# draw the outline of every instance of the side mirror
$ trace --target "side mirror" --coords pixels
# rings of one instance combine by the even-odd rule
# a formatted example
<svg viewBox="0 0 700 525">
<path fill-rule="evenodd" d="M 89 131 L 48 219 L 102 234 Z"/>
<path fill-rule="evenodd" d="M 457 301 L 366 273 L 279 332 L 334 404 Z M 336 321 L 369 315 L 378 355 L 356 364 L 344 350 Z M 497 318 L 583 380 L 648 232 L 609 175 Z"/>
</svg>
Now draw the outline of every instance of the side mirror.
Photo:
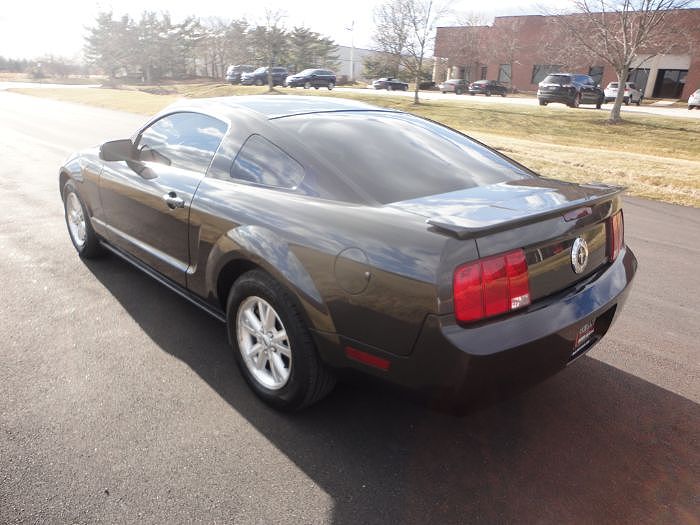
<svg viewBox="0 0 700 525">
<path fill-rule="evenodd" d="M 99 154 L 100 159 L 107 161 L 130 161 L 137 160 L 137 153 L 134 144 L 128 139 L 124 139 L 120 140 L 116 140 L 103 143 L 100 147 Z"/>
</svg>

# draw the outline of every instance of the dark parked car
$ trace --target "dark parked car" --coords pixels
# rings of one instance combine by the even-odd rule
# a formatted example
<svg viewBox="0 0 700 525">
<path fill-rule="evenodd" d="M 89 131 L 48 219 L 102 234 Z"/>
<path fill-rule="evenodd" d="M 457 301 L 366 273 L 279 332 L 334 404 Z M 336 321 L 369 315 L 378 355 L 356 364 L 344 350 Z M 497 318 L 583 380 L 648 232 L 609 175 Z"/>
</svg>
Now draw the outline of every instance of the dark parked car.
<svg viewBox="0 0 700 525">
<path fill-rule="evenodd" d="M 577 107 L 581 104 L 595 104 L 597 109 L 600 109 L 604 101 L 604 92 L 591 76 L 579 74 L 558 73 L 548 75 L 538 86 L 537 96 L 540 105 L 546 106 L 549 102 L 556 102 L 565 104 L 573 108 Z"/>
<path fill-rule="evenodd" d="M 268 84 L 268 67 L 260 67 L 250 73 L 243 73 L 241 77 L 241 85 L 256 85 L 260 86 Z M 271 71 L 272 75 L 273 85 L 283 85 L 288 73 L 287 69 L 283 67 L 273 67 Z"/>
<path fill-rule="evenodd" d="M 254 66 L 248 65 L 230 65 L 227 69 L 225 77 L 226 81 L 232 84 L 236 84 L 240 83 L 242 74 L 251 72 L 255 70 Z"/>
<path fill-rule="evenodd" d="M 106 248 L 226 324 L 242 375 L 259 397 L 279 409 L 299 409 L 318 400 L 331 390 L 336 377 L 364 373 L 392 384 L 452 400 L 465 400 L 507 386 L 539 380 L 565 367 L 599 341 L 619 314 L 636 270 L 636 259 L 624 242 L 620 189 L 604 185 L 581 185 L 542 178 L 516 162 L 454 130 L 422 118 L 353 101 L 320 97 L 238 97 L 181 101 L 153 117 L 129 139 L 108 142 L 73 155 L 60 169 L 59 182 L 70 239 L 81 256 L 88 259 Z"/>
<path fill-rule="evenodd" d="M 393 90 L 408 91 L 408 84 L 397 79 L 390 77 L 385 77 L 373 81 L 372 85 L 375 90 L 384 89 L 389 91 Z"/>
<path fill-rule="evenodd" d="M 453 92 L 458 95 L 462 94 L 468 90 L 467 82 L 463 79 L 451 79 L 441 83 L 438 87 L 442 93 Z"/>
<path fill-rule="evenodd" d="M 504 85 L 494 80 L 479 80 L 469 84 L 469 95 L 483 94 L 487 96 L 494 94 L 504 97 L 507 95 L 508 88 Z"/>
<path fill-rule="evenodd" d="M 317 89 L 320 87 L 327 87 L 330 91 L 335 87 L 336 81 L 336 75 L 331 71 L 323 69 L 315 69 L 307 69 L 293 75 L 287 77 L 284 84 L 288 87 L 303 87 L 306 89 L 313 87 Z"/>
</svg>

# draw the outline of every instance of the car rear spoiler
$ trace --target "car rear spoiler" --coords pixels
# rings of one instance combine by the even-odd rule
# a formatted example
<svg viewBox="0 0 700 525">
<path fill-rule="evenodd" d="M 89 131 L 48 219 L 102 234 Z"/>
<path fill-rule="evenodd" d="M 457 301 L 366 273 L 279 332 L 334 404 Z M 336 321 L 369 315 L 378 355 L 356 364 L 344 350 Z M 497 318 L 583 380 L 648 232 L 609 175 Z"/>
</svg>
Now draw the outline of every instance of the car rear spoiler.
<svg viewBox="0 0 700 525">
<path fill-rule="evenodd" d="M 531 224 L 554 217 L 560 216 L 567 220 L 573 220 L 592 213 L 592 208 L 621 194 L 627 188 L 594 183 L 578 185 L 584 188 L 591 188 L 599 191 L 595 194 L 575 201 L 571 201 L 561 206 L 551 208 L 541 212 L 531 213 L 524 212 L 521 216 L 514 217 L 504 220 L 491 218 L 467 217 L 441 216 L 429 218 L 425 222 L 439 230 L 447 232 L 461 239 L 475 238 L 510 229 Z"/>
</svg>

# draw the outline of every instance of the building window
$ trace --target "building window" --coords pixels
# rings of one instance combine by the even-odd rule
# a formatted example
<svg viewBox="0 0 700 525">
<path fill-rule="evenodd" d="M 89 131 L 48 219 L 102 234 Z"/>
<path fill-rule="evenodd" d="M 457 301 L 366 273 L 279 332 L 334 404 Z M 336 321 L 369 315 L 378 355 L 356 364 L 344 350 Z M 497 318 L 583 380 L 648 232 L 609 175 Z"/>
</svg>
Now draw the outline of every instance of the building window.
<svg viewBox="0 0 700 525">
<path fill-rule="evenodd" d="M 482 66 L 481 68 L 481 72 L 480 79 L 483 80 L 487 79 L 487 73 L 488 69 L 487 66 Z"/>
<path fill-rule="evenodd" d="M 604 71 L 604 67 L 602 66 L 591 66 L 589 69 L 589 76 L 591 76 L 597 84 L 601 84 Z"/>
<path fill-rule="evenodd" d="M 642 93 L 646 93 L 646 88 L 649 76 L 650 69 L 646 68 L 641 69 L 636 69 L 630 72 L 626 81 L 635 83 L 637 87 Z"/>
<path fill-rule="evenodd" d="M 659 69 L 658 71 L 653 93 L 653 98 L 678 98 L 680 97 L 685 86 L 688 70 L 664 69 Z"/>
<path fill-rule="evenodd" d="M 548 75 L 553 73 L 557 73 L 561 71 L 563 66 L 559 65 L 534 65 L 533 68 L 531 82 L 533 84 L 538 84 Z"/>
<path fill-rule="evenodd" d="M 512 75 L 511 64 L 501 64 L 499 67 L 498 77 L 497 81 L 504 83 L 511 83 Z"/>
</svg>

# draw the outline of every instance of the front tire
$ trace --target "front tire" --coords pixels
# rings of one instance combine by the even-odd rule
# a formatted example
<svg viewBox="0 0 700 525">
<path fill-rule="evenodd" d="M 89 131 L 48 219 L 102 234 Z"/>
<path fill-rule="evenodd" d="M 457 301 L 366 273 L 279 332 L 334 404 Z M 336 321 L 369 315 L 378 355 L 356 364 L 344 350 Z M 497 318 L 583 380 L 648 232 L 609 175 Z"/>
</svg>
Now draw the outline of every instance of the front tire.
<svg viewBox="0 0 700 525">
<path fill-rule="evenodd" d="M 101 254 L 101 247 L 99 242 L 99 238 L 93 229 L 86 209 L 76 190 L 74 183 L 70 181 L 65 184 L 63 191 L 64 209 L 64 215 L 70 238 L 76 250 L 81 258 L 88 259 L 93 258 Z"/>
<path fill-rule="evenodd" d="M 312 86 L 311 82 L 305 82 L 304 87 L 303 85 L 304 89 L 310 89 Z"/>
<path fill-rule="evenodd" d="M 335 86 L 336 85 L 332 82 L 329 82 L 327 86 L 327 88 L 329 91 L 333 89 Z"/>
<path fill-rule="evenodd" d="M 227 320 L 229 336 L 241 372 L 251 389 L 266 403 L 279 410 L 292 411 L 304 408 L 320 400 L 330 392 L 335 384 L 335 378 L 319 359 L 309 331 L 292 296 L 268 274 L 261 270 L 253 270 L 242 275 L 234 284 L 227 302 Z"/>
<path fill-rule="evenodd" d="M 257 86 L 261 86 L 263 85 L 263 81 L 259 78 L 255 80 L 255 85 Z"/>
</svg>

